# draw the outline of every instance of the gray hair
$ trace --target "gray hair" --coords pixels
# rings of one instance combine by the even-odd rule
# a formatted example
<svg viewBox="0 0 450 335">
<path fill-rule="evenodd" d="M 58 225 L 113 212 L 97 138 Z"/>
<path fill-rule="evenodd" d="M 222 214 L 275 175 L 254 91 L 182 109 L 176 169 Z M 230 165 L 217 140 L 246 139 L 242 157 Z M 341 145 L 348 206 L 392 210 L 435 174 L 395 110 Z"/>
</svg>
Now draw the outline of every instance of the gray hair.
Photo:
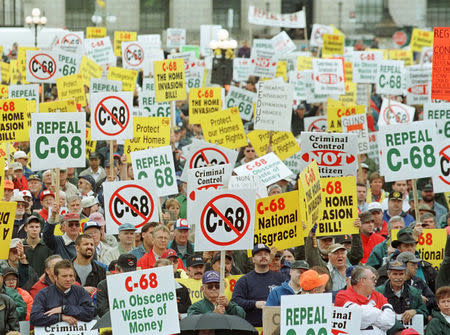
<svg viewBox="0 0 450 335">
<path fill-rule="evenodd" d="M 46 258 L 44 262 L 44 265 L 46 269 L 49 269 L 50 267 L 50 262 L 56 259 L 62 260 L 63 258 L 58 254 L 54 255 L 52 255 Z"/>
<path fill-rule="evenodd" d="M 81 197 L 77 195 L 73 195 L 69 197 L 66 200 L 67 204 L 68 204 L 74 201 L 74 200 L 78 200 L 81 201 Z"/>
<path fill-rule="evenodd" d="M 159 225 L 154 228 L 152 232 L 152 236 L 155 237 L 157 232 L 160 231 L 166 232 L 166 233 L 170 235 L 170 231 L 169 230 L 166 226 L 162 225 Z"/>
<path fill-rule="evenodd" d="M 402 217 L 397 215 L 398 216 L 395 216 L 391 217 L 389 221 L 388 220 L 387 230 L 390 232 L 392 229 L 392 223 L 401 221 L 403 224 L 404 225 L 405 223 Z"/>
<path fill-rule="evenodd" d="M 366 278 L 366 271 L 368 270 L 375 274 L 377 272 L 376 271 L 373 267 L 364 265 L 357 265 L 353 270 L 351 274 L 351 285 L 357 285 L 360 281 L 361 279 Z"/>
<path fill-rule="evenodd" d="M 165 266 L 172 265 L 172 262 L 168 259 L 160 259 L 162 258 L 159 259 L 155 262 L 154 267 L 159 267 L 160 265 Z"/>
<path fill-rule="evenodd" d="M 435 216 L 431 213 L 425 213 L 421 215 L 420 218 L 420 222 L 423 222 L 423 220 L 431 218 L 435 221 Z"/>
</svg>

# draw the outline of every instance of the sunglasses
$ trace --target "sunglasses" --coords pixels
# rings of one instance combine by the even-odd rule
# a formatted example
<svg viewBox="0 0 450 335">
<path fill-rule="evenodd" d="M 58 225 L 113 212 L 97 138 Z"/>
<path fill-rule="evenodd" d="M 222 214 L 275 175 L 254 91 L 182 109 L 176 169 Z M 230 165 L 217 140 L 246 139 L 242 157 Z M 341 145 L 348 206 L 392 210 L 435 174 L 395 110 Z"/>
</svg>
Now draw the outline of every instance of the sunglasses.
<svg viewBox="0 0 450 335">
<path fill-rule="evenodd" d="M 73 226 L 79 227 L 80 225 L 80 223 L 68 223 L 68 227 L 75 227 Z"/>
<path fill-rule="evenodd" d="M 220 288 L 220 284 L 218 283 L 211 283 L 206 285 L 207 289 L 211 290 L 215 288 L 215 289 L 219 290 Z"/>
<path fill-rule="evenodd" d="M 246 150 L 245 152 L 247 153 L 254 152 L 256 151 L 254 150 Z"/>
</svg>

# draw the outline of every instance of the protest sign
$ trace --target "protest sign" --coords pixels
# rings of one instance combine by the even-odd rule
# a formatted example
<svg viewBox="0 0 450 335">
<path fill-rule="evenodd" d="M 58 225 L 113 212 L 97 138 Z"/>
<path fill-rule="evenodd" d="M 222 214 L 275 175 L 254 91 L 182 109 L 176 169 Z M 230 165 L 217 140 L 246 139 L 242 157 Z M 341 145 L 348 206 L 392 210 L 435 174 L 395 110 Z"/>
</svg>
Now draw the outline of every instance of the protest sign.
<svg viewBox="0 0 450 335">
<path fill-rule="evenodd" d="M 233 61 L 233 80 L 239 82 L 243 81 L 247 81 L 249 76 L 253 71 L 252 68 L 253 68 L 253 64 L 250 59 L 246 58 L 234 58 Z"/>
<path fill-rule="evenodd" d="M 360 114 L 345 116 L 341 117 L 342 128 L 343 132 L 348 133 L 356 133 L 358 137 L 358 154 L 369 153 L 369 142 L 367 121 L 367 117 L 365 113 Z"/>
<path fill-rule="evenodd" d="M 305 101 L 306 99 L 306 90 L 304 80 L 304 76 L 303 71 L 293 71 L 289 72 L 289 82 L 293 87 L 293 107 L 295 108 L 299 105 L 301 101 Z"/>
<path fill-rule="evenodd" d="M 108 80 L 114 80 L 121 81 L 122 83 L 122 91 L 129 91 L 134 93 L 135 89 L 137 76 L 138 72 L 134 70 L 125 69 L 118 67 L 110 67 L 107 77 Z"/>
<path fill-rule="evenodd" d="M 306 102 L 309 103 L 316 103 L 325 102 L 328 96 L 328 94 L 319 94 L 315 88 L 314 81 L 314 74 L 312 70 L 304 70 L 303 73 L 303 77 L 305 85 L 306 98 Z"/>
<path fill-rule="evenodd" d="M 175 281 L 183 285 L 187 288 L 192 305 L 193 304 L 198 301 L 202 300 L 204 297 L 202 289 L 202 281 L 200 278 L 199 280 L 191 278 L 175 278 Z"/>
<path fill-rule="evenodd" d="M 429 85 L 431 81 L 431 65 L 425 65 L 417 65 L 409 66 L 404 69 L 405 80 L 406 86 L 406 103 L 413 105 L 423 104 L 428 102 L 429 94 Z"/>
<path fill-rule="evenodd" d="M 28 100 L 32 100 L 39 101 L 39 85 L 37 84 L 31 84 L 27 85 L 10 85 L 9 87 L 8 94 L 8 98 L 11 99 L 24 98 Z"/>
<path fill-rule="evenodd" d="M 141 227 L 148 222 L 159 220 L 157 201 L 159 195 L 153 178 L 138 180 L 120 181 L 104 183 L 105 215 L 108 233 L 117 234 L 119 226 L 125 223 L 133 224 L 139 231 Z"/>
<path fill-rule="evenodd" d="M 28 114 L 24 111 L 27 111 L 27 100 L 22 98 L 20 99 L 2 99 L 0 103 L 0 114 L 1 118 L 0 129 L 0 143 L 5 142 L 20 142 L 29 140 L 29 123 L 30 119 Z"/>
<path fill-rule="evenodd" d="M 305 131 L 310 132 L 323 132 L 327 131 L 328 127 L 328 121 L 326 116 L 314 116 L 312 117 L 305 117 L 304 120 L 305 127 Z"/>
<path fill-rule="evenodd" d="M 360 309 L 356 308 L 333 307 L 333 310 L 331 320 L 331 330 L 332 334 L 360 334 L 361 322 L 362 313 Z"/>
<path fill-rule="evenodd" d="M 300 154 L 300 150 L 299 151 L 283 161 L 284 164 L 292 171 L 293 175 L 295 175 L 299 174 L 302 170 L 302 168 L 300 162 L 301 155 Z M 296 141 L 300 149 L 300 141 L 299 139 L 296 139 Z"/>
<path fill-rule="evenodd" d="M 437 176 L 433 177 L 433 188 L 435 193 L 445 192 L 450 190 L 450 170 L 449 166 L 450 162 L 450 147 L 449 143 L 450 135 L 450 103 L 428 103 L 424 105 L 424 120 L 435 120 L 437 131 L 437 140 L 434 144 L 436 150 L 438 161 Z"/>
<path fill-rule="evenodd" d="M 167 33 L 166 48 L 170 49 L 171 48 L 179 48 L 186 44 L 186 29 L 171 28 L 167 28 Z"/>
<path fill-rule="evenodd" d="M 253 245 L 261 243 L 265 244 L 270 247 L 274 246 L 279 250 L 295 247 L 303 244 L 303 230 L 301 222 L 299 196 L 297 190 L 292 192 L 284 193 L 265 198 L 260 199 L 256 201 L 256 218 Z"/>
<path fill-rule="evenodd" d="M 146 43 L 146 44 L 150 45 L 154 48 L 161 48 L 161 35 L 159 34 L 141 34 L 137 36 L 137 41 Z"/>
<path fill-rule="evenodd" d="M 165 117 L 133 117 L 133 135 L 131 139 L 125 141 L 125 145 L 124 149 L 127 156 L 127 161 L 130 162 L 129 156 L 131 152 L 142 150 L 152 147 L 158 147 L 170 145 L 170 119 Z"/>
<path fill-rule="evenodd" d="M 319 167 L 320 177 L 356 176 L 358 166 L 357 159 L 357 134 L 351 134 L 302 132 L 301 135 L 301 161 L 304 167 L 314 159 Z"/>
<path fill-rule="evenodd" d="M 58 93 L 58 99 L 65 99 L 74 98 L 77 105 L 79 105 L 82 107 L 86 106 L 86 102 L 85 91 L 83 83 L 81 74 L 75 74 L 57 78 L 56 83 Z"/>
<path fill-rule="evenodd" d="M 217 189 L 215 190 L 226 188 L 228 184 L 233 168 L 231 164 L 222 164 L 220 165 L 210 166 L 188 170 L 187 195 L 186 193 L 187 198 L 194 201 L 196 196 L 197 191 L 206 190 L 212 188 Z M 190 206 L 193 202 L 188 202 L 188 212 Z"/>
<path fill-rule="evenodd" d="M 3 99 L 8 98 L 9 94 L 9 87 L 8 85 L 4 85 L 0 84 L 0 99 L 1 97 Z"/>
<path fill-rule="evenodd" d="M 27 50 L 26 53 L 26 81 L 34 83 L 56 83 L 56 79 L 59 75 L 57 65 L 58 53 L 51 51 L 41 51 Z"/>
<path fill-rule="evenodd" d="M 301 217 L 307 228 L 307 232 L 320 218 L 323 205 L 323 198 L 321 188 L 320 177 L 317 164 L 314 160 L 300 173 L 298 181 L 298 190 L 301 208 Z"/>
<path fill-rule="evenodd" d="M 10 63 L 10 84 L 17 84 L 19 81 L 19 69 L 17 60 L 12 60 L 11 58 Z"/>
<path fill-rule="evenodd" d="M 164 146 L 157 148 L 152 148 L 144 150 L 130 152 L 130 154 L 133 170 L 134 179 L 137 180 L 150 178 L 154 178 L 159 196 L 166 196 L 178 193 L 172 150 L 170 146 Z"/>
<path fill-rule="evenodd" d="M 285 31 L 281 31 L 281 32 L 274 36 L 271 40 L 273 47 L 275 50 L 278 57 L 287 55 L 288 54 L 296 49 L 295 45 L 291 39 Z"/>
<path fill-rule="evenodd" d="M 132 92 L 116 92 L 112 93 L 108 92 L 99 92 L 90 95 L 90 107 L 94 122 L 91 122 L 92 136 L 92 140 L 106 140 L 129 139 L 133 137 L 133 122 L 131 113 L 133 94 Z"/>
<path fill-rule="evenodd" d="M 403 61 L 395 60 L 384 60 L 378 62 L 376 83 L 376 94 L 398 95 L 402 95 L 403 73 Z"/>
<path fill-rule="evenodd" d="M 77 73 L 78 73 L 82 58 L 82 54 L 75 54 L 72 52 L 58 51 L 58 56 L 57 60 L 58 68 L 58 74 L 57 72 L 58 77 L 60 77 L 70 75 Z M 79 45 L 82 46 L 82 44 Z"/>
<path fill-rule="evenodd" d="M 356 193 L 356 177 L 352 176 L 346 177 L 323 178 L 320 180 L 323 196 L 324 194 L 323 205 L 323 210 L 322 215 L 319 220 L 316 232 L 316 236 L 329 236 L 349 234 L 358 234 L 360 229 L 353 224 L 358 217 L 358 211 Z"/>
<path fill-rule="evenodd" d="M 139 98 L 139 107 L 141 112 L 143 116 L 152 117 L 170 117 L 171 109 L 170 102 L 156 102 L 155 94 L 154 91 L 152 92 L 145 91 L 140 93 Z"/>
<path fill-rule="evenodd" d="M 389 49 L 388 52 L 388 58 L 391 60 L 397 60 L 401 61 L 404 66 L 409 66 L 413 65 L 413 57 L 412 50 L 402 49 Z"/>
<path fill-rule="evenodd" d="M 83 43 L 84 37 L 84 31 L 61 31 L 56 34 L 56 40 L 55 47 L 61 50 L 66 51 L 72 53 L 77 53 L 82 52 Z"/>
<path fill-rule="evenodd" d="M 337 100 L 345 105 L 352 105 L 357 104 L 357 84 L 353 82 L 346 82 L 345 85 L 345 94 L 335 96 L 334 95 L 331 97 L 336 98 L 337 96 Z"/>
<path fill-rule="evenodd" d="M 378 143 L 377 139 L 378 133 L 379 132 L 370 132 L 369 135 L 369 151 L 367 155 L 371 159 L 379 166 L 379 162 Z"/>
<path fill-rule="evenodd" d="M 224 295 L 230 300 L 232 299 L 232 295 L 234 291 L 234 289 L 236 282 L 244 275 L 240 274 L 242 275 L 231 275 L 227 276 L 224 278 L 225 282 L 225 286 Z"/>
<path fill-rule="evenodd" d="M 273 131 L 290 131 L 291 129 L 293 90 L 292 85 L 274 80 L 269 80 L 271 81 L 258 82 L 258 88 L 255 112 L 254 129 L 257 129 Z"/>
<path fill-rule="evenodd" d="M 417 121 L 406 124 L 397 124 L 381 127 L 378 136 L 378 144 L 380 152 L 380 172 L 385 178 L 386 182 L 404 179 L 406 175 L 411 179 L 430 177 L 434 177 L 440 172 L 436 168 L 436 155 L 434 145 L 437 140 L 437 133 L 434 120 L 427 120 L 425 121 Z"/>
<path fill-rule="evenodd" d="M 432 47 L 433 45 L 433 32 L 431 31 L 422 30 L 417 28 L 413 28 L 412 34 L 411 36 L 410 47 L 412 51 L 417 52 L 421 52 L 423 47 Z"/>
<path fill-rule="evenodd" d="M 103 92 L 118 92 L 122 91 L 122 82 L 120 81 L 116 81 L 103 79 L 95 78 L 91 78 L 90 83 L 90 88 L 89 92 L 90 94 L 94 93 Z"/>
<path fill-rule="evenodd" d="M 221 110 L 222 101 L 221 100 L 221 87 L 211 87 L 209 88 L 191 88 L 189 96 L 189 124 L 200 124 L 204 117 L 206 117 L 208 114 L 217 112 Z"/>
<path fill-rule="evenodd" d="M 209 46 L 209 45 L 212 40 L 219 40 L 219 39 L 217 35 L 219 31 L 222 27 L 221 25 L 200 25 L 200 53 L 204 56 L 210 56 L 212 51 Z"/>
<path fill-rule="evenodd" d="M 248 23 L 259 25 L 278 27 L 295 28 L 305 28 L 305 15 L 304 11 L 299 11 L 294 13 L 286 14 L 281 14 L 270 12 L 266 10 L 258 8 L 254 6 L 249 6 L 248 11 Z"/>
<path fill-rule="evenodd" d="M 206 114 L 201 118 L 201 122 L 204 139 L 208 142 L 220 145 L 230 149 L 236 149 L 247 145 L 248 143 L 245 134 L 242 121 L 237 107 L 233 107 L 223 110 L 219 113 Z"/>
<path fill-rule="evenodd" d="M 275 335 L 280 333 L 280 306 L 264 306 L 263 309 L 263 334 L 271 334 Z"/>
<path fill-rule="evenodd" d="M 267 189 L 266 187 L 259 177 L 255 175 L 251 175 L 239 176 L 234 175 L 230 177 L 228 189 L 251 189 L 255 190 L 256 197 L 257 199 L 264 198 L 268 196 Z"/>
<path fill-rule="evenodd" d="M 88 26 L 87 28 L 86 26 L 86 37 L 87 39 L 102 38 L 106 36 L 106 27 L 92 27 Z"/>
<path fill-rule="evenodd" d="M 255 215 L 255 193 L 248 190 L 210 190 L 196 193 L 195 201 L 192 205 L 192 211 L 188 211 L 188 222 L 195 222 L 198 226 L 195 230 L 195 251 L 239 250 L 253 249 L 253 239 Z"/>
<path fill-rule="evenodd" d="M 378 63 L 383 60 L 383 53 L 380 51 L 354 51 L 352 56 L 353 66 L 353 81 L 357 83 L 375 83 L 377 78 L 377 73 Z"/>
<path fill-rule="evenodd" d="M 0 199 L 3 199 L 4 193 L 4 189 L 5 173 L 6 168 L 7 170 L 6 160 L 2 157 L 0 157 Z M 1 148 L 0 150 L 2 150 Z"/>
<path fill-rule="evenodd" d="M 91 152 L 95 152 L 97 143 L 97 141 L 93 141 L 91 138 L 91 130 L 90 128 L 86 128 L 86 158 L 89 159 L 89 155 Z"/>
<path fill-rule="evenodd" d="M 230 86 L 230 88 L 226 97 L 225 103 L 225 107 L 228 108 L 236 106 L 239 108 L 240 116 L 244 121 L 250 121 L 252 117 L 253 111 L 253 105 L 256 100 L 256 93 L 249 91 L 245 89 L 234 86 Z"/>
<path fill-rule="evenodd" d="M 322 37 L 323 42 L 322 55 L 323 58 L 330 57 L 338 55 L 343 55 L 344 52 L 345 36 L 340 34 L 323 34 Z"/>
<path fill-rule="evenodd" d="M 170 60 L 154 61 L 154 73 L 155 93 L 156 101 L 160 102 L 186 99 L 185 80 L 184 72 L 185 68 L 183 59 L 174 59 Z"/>
<path fill-rule="evenodd" d="M 10 246 L 13 230 L 15 216 L 16 212 L 17 202 L 6 202 L 0 201 L 0 220 L 1 224 L 0 233 L 0 259 L 7 260 L 9 256 L 9 252 Z M 1 168 L 4 169 L 4 165 L 2 165 Z"/>
<path fill-rule="evenodd" d="M 144 43 L 136 42 L 122 42 L 121 47 L 121 52 L 123 63 L 123 67 L 129 69 L 143 69 L 145 65 L 145 57 L 146 53 L 145 51 L 146 47 Z"/>
<path fill-rule="evenodd" d="M 122 42 L 136 41 L 137 37 L 137 32 L 125 31 L 115 31 L 114 34 L 114 55 L 118 57 L 122 56 L 122 45 L 121 47 Z"/>
<path fill-rule="evenodd" d="M 281 295 L 281 330 L 280 334 L 285 335 L 307 334 L 310 335 L 324 335 L 331 334 L 331 321 L 333 306 L 331 293 L 324 293 L 320 294 L 314 294 L 312 300 L 311 295 Z"/>
<path fill-rule="evenodd" d="M 323 47 L 323 35 L 326 34 L 333 34 L 333 27 L 327 25 L 317 24 L 313 24 L 312 31 L 311 30 L 310 45 L 311 47 L 315 46 L 316 47 Z"/>
<path fill-rule="evenodd" d="M 272 41 L 267 39 L 253 39 L 253 49 L 252 47 L 251 52 L 252 74 L 258 76 L 265 78 L 275 78 L 278 58 L 272 44 Z"/>
<path fill-rule="evenodd" d="M 394 100 L 384 99 L 383 100 L 380 110 L 378 121 L 378 126 L 386 125 L 390 124 L 411 123 L 413 120 L 415 112 L 415 108 L 401 103 Z"/>
<path fill-rule="evenodd" d="M 277 64 L 276 75 L 277 78 L 281 77 L 285 83 L 287 80 L 287 61 L 283 60 L 279 60 Z"/>
<path fill-rule="evenodd" d="M 345 85 L 344 76 L 343 61 L 340 59 L 313 59 L 312 63 L 313 65 L 313 80 L 315 92 L 319 94 L 345 94 Z"/>
<path fill-rule="evenodd" d="M 1 77 L 1 81 L 8 84 L 10 81 L 10 64 L 5 62 L 0 62 L 0 69 Z"/>
<path fill-rule="evenodd" d="M 113 329 L 123 335 L 129 335 L 139 333 L 156 333 L 164 335 L 180 333 L 177 304 L 177 299 L 175 291 L 175 284 L 172 265 L 155 268 L 111 275 L 107 277 L 107 283 L 109 295 L 109 305 L 111 316 L 111 324 Z"/>
<path fill-rule="evenodd" d="M 103 72 L 102 67 L 88 57 L 84 56 L 83 55 L 81 62 L 81 64 L 79 70 L 79 74 L 81 74 L 83 79 L 83 84 L 87 86 L 91 85 L 90 84 L 90 80 L 92 79 L 99 78 L 101 77 Z M 94 92 L 89 92 L 92 93 Z"/>
<path fill-rule="evenodd" d="M 282 160 L 284 160 L 291 156 L 300 150 L 300 148 L 295 138 L 291 132 L 275 132 L 272 137 L 271 146 L 274 153 Z M 261 130 L 255 130 L 247 134 L 247 136 L 253 147 L 258 156 L 263 156 L 267 151 L 269 145 L 270 139 L 270 132 Z"/>
<path fill-rule="evenodd" d="M 365 106 L 361 105 L 350 105 L 346 106 L 338 101 L 331 99 L 327 99 L 327 114 L 328 130 L 336 132 L 342 132 L 341 118 L 345 116 L 361 114 L 365 114 Z"/>
<path fill-rule="evenodd" d="M 433 48 L 431 47 L 424 47 L 420 55 L 420 59 L 419 63 L 422 64 L 432 64 L 433 54 Z"/>
<path fill-rule="evenodd" d="M 64 113 L 68 112 L 75 113 L 77 112 L 77 108 L 74 99 L 67 99 L 65 100 L 59 100 L 55 101 L 45 102 L 39 104 L 39 112 L 42 113 L 55 113 L 60 112 Z"/>
<path fill-rule="evenodd" d="M 107 64 L 112 65 L 116 65 L 116 59 L 109 35 L 103 38 L 87 39 L 84 40 L 84 45 L 85 55 L 90 59 L 96 63 L 100 65 L 105 65 Z"/>
<path fill-rule="evenodd" d="M 66 322 L 59 322 L 55 324 L 49 326 L 41 327 L 34 327 L 34 334 L 39 335 L 44 335 L 48 334 L 57 335 L 99 335 L 99 329 L 92 329 L 97 322 L 95 319 L 89 322 L 85 322 L 78 320 L 76 324 L 71 325 Z"/>
<path fill-rule="evenodd" d="M 423 335 L 425 334 L 424 329 L 424 316 L 421 314 L 416 314 L 411 318 L 409 322 L 406 323 L 402 321 L 402 314 L 396 314 L 396 319 L 400 321 L 405 329 L 413 328 L 418 334 Z"/>
<path fill-rule="evenodd" d="M 312 70 L 312 63 L 313 57 L 300 55 L 301 56 L 297 56 L 297 65 L 296 69 L 299 71 L 310 70 Z"/>
<path fill-rule="evenodd" d="M 240 166 L 234 169 L 234 172 L 239 176 L 254 175 L 258 176 L 265 185 L 268 186 L 280 180 L 292 175 L 292 171 L 290 171 L 280 159 L 272 152 L 265 155 L 250 162 Z"/>
<path fill-rule="evenodd" d="M 30 147 L 31 151 L 31 159 L 32 169 L 36 171 L 54 168 L 84 167 L 86 163 L 85 158 L 86 122 L 86 116 L 84 112 L 79 112 L 75 113 L 35 113 L 31 115 L 31 120 L 30 141 L 35 144 Z"/>
</svg>

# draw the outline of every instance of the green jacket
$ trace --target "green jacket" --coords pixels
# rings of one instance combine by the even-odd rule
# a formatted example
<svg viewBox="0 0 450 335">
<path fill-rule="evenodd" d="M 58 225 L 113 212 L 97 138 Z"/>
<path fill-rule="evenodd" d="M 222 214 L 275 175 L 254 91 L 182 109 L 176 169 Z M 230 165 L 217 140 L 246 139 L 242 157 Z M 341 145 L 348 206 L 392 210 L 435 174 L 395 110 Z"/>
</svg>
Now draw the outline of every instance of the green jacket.
<svg viewBox="0 0 450 335">
<path fill-rule="evenodd" d="M 14 302 L 16 306 L 17 318 L 18 316 L 19 321 L 21 321 L 25 320 L 27 312 L 27 306 L 20 294 L 19 294 L 17 290 L 12 289 L 3 285 L 2 289 L 1 287 L 0 289 L 0 293 L 3 293 L 11 298 Z"/>
<path fill-rule="evenodd" d="M 190 315 L 204 314 L 209 313 L 214 311 L 215 307 L 210 301 L 205 298 L 191 305 L 188 309 L 187 314 Z M 229 315 L 235 315 L 245 319 L 246 314 L 243 308 L 230 300 L 225 312 L 225 313 Z"/>
<path fill-rule="evenodd" d="M 16 308 L 14 303 L 10 297 L 4 294 L 0 294 L 0 335 L 4 335 L 10 331 L 19 331 L 19 321 L 17 317 Z"/>
<path fill-rule="evenodd" d="M 436 280 L 436 290 L 441 287 L 444 286 L 450 285 L 450 235 L 449 235 L 446 242 L 444 258 L 440 266 Z"/>
<path fill-rule="evenodd" d="M 387 240 L 384 241 L 378 244 L 373 248 L 371 253 L 366 263 L 367 266 L 371 266 L 375 268 L 375 269 L 379 269 L 383 264 L 384 259 L 387 255 Z"/>
<path fill-rule="evenodd" d="M 183 194 L 181 194 L 175 198 L 180 204 L 180 208 L 179 217 L 185 219 L 187 219 L 187 199 L 185 195 Z"/>
<path fill-rule="evenodd" d="M 434 311 L 433 312 L 433 318 L 428 324 L 426 328 L 425 334 L 428 335 L 445 335 L 450 334 L 450 324 L 446 321 L 445 317 L 440 313 L 442 312 Z"/>
</svg>

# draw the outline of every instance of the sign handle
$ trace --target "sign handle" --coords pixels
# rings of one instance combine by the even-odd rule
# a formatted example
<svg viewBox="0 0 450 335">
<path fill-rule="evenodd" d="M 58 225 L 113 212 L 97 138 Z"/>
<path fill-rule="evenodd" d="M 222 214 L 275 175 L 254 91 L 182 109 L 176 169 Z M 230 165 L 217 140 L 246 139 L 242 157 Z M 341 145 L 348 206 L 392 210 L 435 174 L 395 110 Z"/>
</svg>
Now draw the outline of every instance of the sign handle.
<svg viewBox="0 0 450 335">
<path fill-rule="evenodd" d="M 170 114 L 171 134 L 170 132 L 171 137 L 172 139 L 174 135 L 175 125 L 175 106 L 174 108 L 175 101 L 171 101 L 170 104 Z"/>
<path fill-rule="evenodd" d="M 304 17 L 305 25 L 304 31 L 304 35 L 306 42 L 307 47 L 309 50 L 309 44 L 308 35 L 307 24 L 306 11 L 306 7 L 304 6 L 303 5 L 302 9 Z"/>
<path fill-rule="evenodd" d="M 59 206 L 60 198 L 60 168 L 56 168 L 55 171 L 56 176 L 55 179 L 55 201 L 57 206 Z M 57 222 L 59 222 L 59 214 L 57 217 Z"/>
<path fill-rule="evenodd" d="M 110 140 L 109 157 L 110 171 L 111 177 L 111 181 L 113 181 L 115 180 L 114 175 L 114 169 L 113 152 L 113 140 Z"/>
<path fill-rule="evenodd" d="M 164 224 L 163 218 L 162 207 L 162 201 L 161 197 L 158 197 L 158 205 L 159 215 L 160 223 L 163 224 Z"/>
<path fill-rule="evenodd" d="M 413 198 L 414 200 L 415 213 L 416 223 L 419 222 L 420 216 L 420 215 L 418 207 L 418 197 L 416 179 L 412 179 Z"/>
<path fill-rule="evenodd" d="M 10 144 L 9 142 L 5 142 L 6 144 L 6 161 L 8 165 L 8 169 L 9 168 L 10 158 Z"/>
<path fill-rule="evenodd" d="M 42 83 L 41 86 L 41 102 L 44 102 L 44 83 Z"/>
<path fill-rule="evenodd" d="M 266 154 L 272 152 L 272 143 L 273 135 L 273 131 L 270 131 L 269 134 L 269 142 L 266 150 Z"/>
<path fill-rule="evenodd" d="M 224 294 L 225 284 L 225 250 L 221 250 L 220 253 L 220 295 L 222 295 Z"/>
</svg>

